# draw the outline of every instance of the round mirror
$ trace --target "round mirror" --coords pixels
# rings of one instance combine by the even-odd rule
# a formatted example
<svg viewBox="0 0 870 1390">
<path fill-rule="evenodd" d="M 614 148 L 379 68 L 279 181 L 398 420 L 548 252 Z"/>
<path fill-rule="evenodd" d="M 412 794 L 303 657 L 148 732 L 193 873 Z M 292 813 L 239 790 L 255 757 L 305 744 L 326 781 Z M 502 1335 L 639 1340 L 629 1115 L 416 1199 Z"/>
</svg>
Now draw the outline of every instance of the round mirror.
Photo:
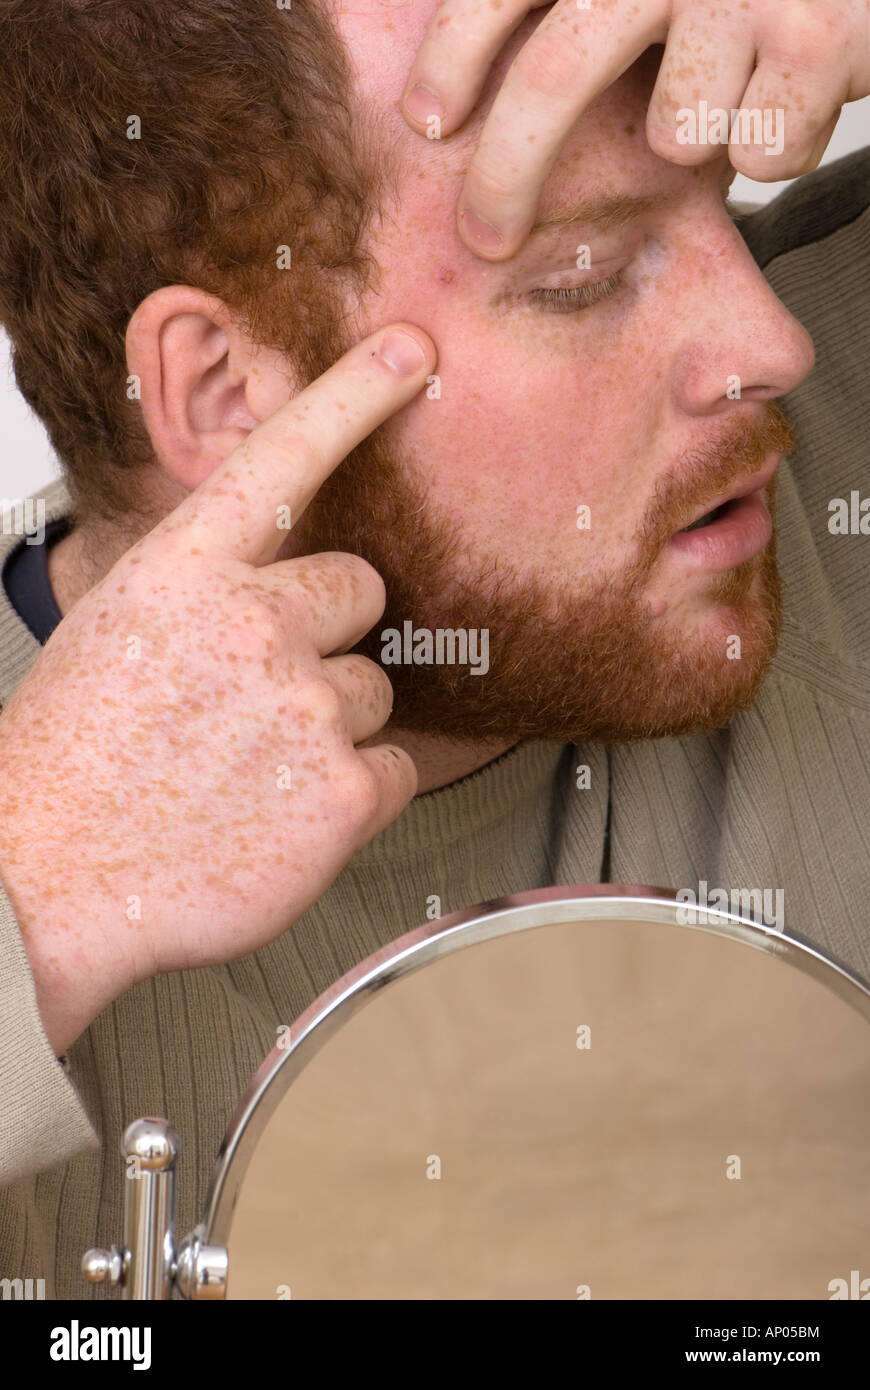
<svg viewBox="0 0 870 1390">
<path fill-rule="evenodd" d="M 725 913 L 694 915 L 660 890 L 604 887 L 539 890 L 424 925 L 363 963 L 311 1007 L 267 1059 L 238 1108 L 214 1176 L 202 1238 L 228 1247 L 230 1299 L 827 1299 L 866 1264 L 870 1240 L 867 1157 L 870 1146 L 870 989 L 804 940 Z"/>
</svg>

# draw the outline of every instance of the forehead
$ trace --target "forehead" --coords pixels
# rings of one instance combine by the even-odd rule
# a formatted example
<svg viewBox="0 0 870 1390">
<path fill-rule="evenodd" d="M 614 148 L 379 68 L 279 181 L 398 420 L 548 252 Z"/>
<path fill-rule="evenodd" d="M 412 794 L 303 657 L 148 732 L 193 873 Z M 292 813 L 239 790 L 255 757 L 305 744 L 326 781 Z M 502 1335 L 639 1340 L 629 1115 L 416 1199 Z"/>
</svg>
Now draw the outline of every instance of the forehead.
<svg viewBox="0 0 870 1390">
<path fill-rule="evenodd" d="M 335 21 L 348 50 L 358 92 L 379 114 L 394 154 L 411 177 L 426 178 L 426 197 L 433 198 L 432 178 L 447 197 L 455 197 L 476 148 L 485 118 L 515 57 L 548 11 L 539 7 L 522 21 L 495 59 L 473 114 L 453 137 L 428 141 L 411 130 L 401 116 L 401 99 L 414 57 L 440 6 L 433 0 L 329 0 Z M 542 215 L 563 205 L 567 194 L 580 198 L 590 194 L 636 192 L 640 180 L 646 193 L 660 187 L 677 173 L 675 167 L 651 154 L 644 135 L 645 114 L 662 52 L 653 48 L 588 106 L 565 142 L 540 197 L 539 210 Z M 416 191 L 412 184 L 406 184 L 405 194 L 414 198 Z"/>
<path fill-rule="evenodd" d="M 438 0 L 328 0 L 332 14 L 352 56 L 361 86 L 371 95 L 381 94 L 396 104 L 396 110 L 415 55 L 427 31 L 438 15 Z M 524 41 L 547 12 L 548 7 L 542 7 L 523 20 L 496 59 L 495 66 L 503 76 Z M 457 29 L 456 41 L 461 42 L 461 31 Z"/>
</svg>

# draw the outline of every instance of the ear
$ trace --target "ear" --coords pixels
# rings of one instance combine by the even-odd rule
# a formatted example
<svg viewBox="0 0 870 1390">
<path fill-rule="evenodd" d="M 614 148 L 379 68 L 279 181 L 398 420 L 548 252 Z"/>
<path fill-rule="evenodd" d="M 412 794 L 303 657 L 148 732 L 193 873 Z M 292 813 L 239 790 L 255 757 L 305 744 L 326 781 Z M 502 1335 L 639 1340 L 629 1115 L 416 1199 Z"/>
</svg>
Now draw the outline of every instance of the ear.
<svg viewBox="0 0 870 1390">
<path fill-rule="evenodd" d="M 248 434 L 299 390 L 286 357 L 253 344 L 244 329 L 220 300 L 190 286 L 168 286 L 155 291 L 138 306 L 127 327 L 126 346 L 128 373 L 138 378 L 142 412 L 156 455 L 168 475 L 188 492 L 194 490 L 243 440 Z"/>
</svg>

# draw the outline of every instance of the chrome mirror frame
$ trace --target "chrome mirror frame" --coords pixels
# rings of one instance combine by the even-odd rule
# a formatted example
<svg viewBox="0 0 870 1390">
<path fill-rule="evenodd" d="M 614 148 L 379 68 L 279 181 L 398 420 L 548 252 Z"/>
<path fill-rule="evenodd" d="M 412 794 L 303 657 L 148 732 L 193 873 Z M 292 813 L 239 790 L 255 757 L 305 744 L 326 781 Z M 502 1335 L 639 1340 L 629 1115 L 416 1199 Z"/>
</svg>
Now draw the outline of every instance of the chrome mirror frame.
<svg viewBox="0 0 870 1390">
<path fill-rule="evenodd" d="M 229 1235 L 240 1188 L 260 1137 L 291 1084 L 321 1047 L 379 991 L 437 959 L 489 939 L 537 927 L 604 919 L 650 921 L 662 927 L 704 932 L 733 940 L 780 958 L 834 992 L 870 1023 L 870 984 L 800 934 L 754 921 L 750 917 L 707 907 L 695 908 L 679 899 L 673 890 L 650 886 L 599 884 L 548 887 L 495 899 L 421 925 L 370 955 L 323 992 L 291 1026 L 259 1067 L 233 1113 L 216 1160 L 202 1221 L 174 1251 L 171 1212 L 173 1171 L 179 1141 L 165 1120 L 137 1121 L 127 1129 L 122 1151 L 128 1164 L 130 1145 L 142 1144 L 143 1134 L 151 1135 L 165 1159 L 163 1168 L 128 1184 L 125 1247 L 88 1252 L 81 1265 L 89 1281 L 121 1284 L 124 1298 L 166 1298 L 174 1295 L 193 1300 L 224 1299 L 227 1291 Z M 161 1139 L 163 1124 L 172 1141 Z"/>
</svg>

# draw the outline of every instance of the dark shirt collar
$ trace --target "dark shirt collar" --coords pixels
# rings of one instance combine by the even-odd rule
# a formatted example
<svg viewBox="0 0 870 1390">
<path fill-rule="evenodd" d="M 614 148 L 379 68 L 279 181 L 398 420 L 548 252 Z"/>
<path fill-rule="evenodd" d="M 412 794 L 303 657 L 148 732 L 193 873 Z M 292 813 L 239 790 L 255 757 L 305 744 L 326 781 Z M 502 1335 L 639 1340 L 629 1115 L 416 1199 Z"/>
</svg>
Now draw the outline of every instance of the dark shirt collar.
<svg viewBox="0 0 870 1390">
<path fill-rule="evenodd" d="M 50 581 L 48 566 L 48 552 L 52 545 L 64 537 L 70 529 L 70 521 L 66 518 L 46 524 L 42 543 L 29 543 L 26 537 L 8 554 L 0 578 L 13 607 L 37 640 L 44 645 L 62 618 Z"/>
</svg>

